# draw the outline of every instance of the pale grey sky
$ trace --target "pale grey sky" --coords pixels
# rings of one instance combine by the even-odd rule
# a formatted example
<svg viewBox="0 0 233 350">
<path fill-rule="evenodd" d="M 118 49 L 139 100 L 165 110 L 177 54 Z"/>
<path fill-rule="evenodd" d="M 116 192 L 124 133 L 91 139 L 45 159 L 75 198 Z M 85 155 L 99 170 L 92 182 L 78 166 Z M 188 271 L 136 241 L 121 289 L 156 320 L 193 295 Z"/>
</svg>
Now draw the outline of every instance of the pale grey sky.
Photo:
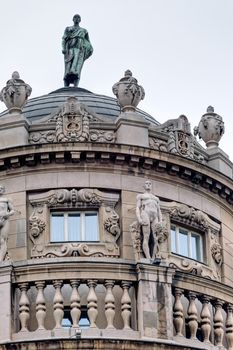
<svg viewBox="0 0 233 350">
<path fill-rule="evenodd" d="M 126 69 L 131 69 L 140 84 L 145 88 L 146 96 L 138 107 L 153 115 L 160 123 L 185 113 L 193 127 L 197 125 L 208 105 L 215 106 L 215 111 L 222 116 L 225 122 L 226 131 L 219 145 L 233 160 L 233 149 L 232 145 L 233 131 L 232 99 L 233 87 L 233 0 L 78 0 L 12 0 L 8 2 L 2 0 L 0 18 L 1 47 L 0 88 L 4 86 L 14 70 L 18 70 L 21 76 L 33 89 L 31 97 L 43 95 L 63 86 L 63 56 L 61 52 L 61 40 L 65 27 L 72 24 L 72 16 L 78 12 L 82 18 L 81 26 L 87 29 L 94 48 L 94 53 L 84 66 L 79 86 L 96 93 L 112 96 L 112 85 L 122 77 Z M 1 102 L 0 111 L 6 109 Z"/>
</svg>

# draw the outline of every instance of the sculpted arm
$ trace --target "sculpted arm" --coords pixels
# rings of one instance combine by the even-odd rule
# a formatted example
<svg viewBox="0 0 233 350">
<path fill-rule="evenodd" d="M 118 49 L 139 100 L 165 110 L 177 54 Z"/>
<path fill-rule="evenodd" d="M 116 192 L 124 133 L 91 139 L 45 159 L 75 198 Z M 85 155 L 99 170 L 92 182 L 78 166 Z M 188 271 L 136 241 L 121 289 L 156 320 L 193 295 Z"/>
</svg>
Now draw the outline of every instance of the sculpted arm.
<svg viewBox="0 0 233 350">
<path fill-rule="evenodd" d="M 160 202 L 158 198 L 158 223 L 162 223 L 162 215 L 160 207 Z"/>
<path fill-rule="evenodd" d="M 64 34 L 62 38 L 62 53 L 65 54 L 66 52 L 66 48 L 67 34 L 67 27 L 64 32 Z"/>
<path fill-rule="evenodd" d="M 143 223 L 142 222 L 141 215 L 141 197 L 139 194 L 136 199 L 136 214 L 139 224 Z"/>
</svg>

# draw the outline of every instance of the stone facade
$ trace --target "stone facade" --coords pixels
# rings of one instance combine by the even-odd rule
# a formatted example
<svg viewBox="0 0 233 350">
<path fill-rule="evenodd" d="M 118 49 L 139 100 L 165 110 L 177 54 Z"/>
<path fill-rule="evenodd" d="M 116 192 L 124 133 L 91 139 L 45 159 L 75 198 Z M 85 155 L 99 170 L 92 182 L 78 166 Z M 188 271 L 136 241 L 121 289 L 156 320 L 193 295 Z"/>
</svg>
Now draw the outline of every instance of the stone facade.
<svg viewBox="0 0 233 350">
<path fill-rule="evenodd" d="M 224 153 L 216 145 L 207 150 L 201 147 L 192 133 L 188 119 L 184 115 L 160 125 L 143 116 L 132 99 L 134 92 L 139 100 L 144 97 L 144 92 L 128 71 L 120 93 L 127 96 L 129 102 L 119 102 L 122 109 L 114 118 L 107 117 L 83 102 L 74 94 L 58 105 L 56 111 L 38 119 L 30 118 L 26 113 L 4 113 L 0 119 L 0 183 L 6 187 L 6 198 L 14 205 L 14 214 L 8 218 L 9 228 L 5 242 L 7 252 L 0 263 L 0 296 L 4 301 L 0 315 L 0 348 L 7 349 L 12 342 L 18 348 L 45 347 L 50 349 L 59 341 L 58 348 L 73 348 L 76 339 L 75 348 L 130 349 L 186 348 L 190 349 L 233 348 L 233 279 L 232 275 L 233 207 L 232 164 Z M 80 225 L 81 239 L 70 239 L 69 232 L 77 228 L 77 222 L 73 227 L 67 220 L 73 217 L 80 221 L 94 211 L 97 218 L 98 238 L 85 240 L 85 230 L 92 230 L 84 220 Z M 62 220 L 56 227 L 55 236 L 60 238 L 52 239 L 52 217 L 54 213 Z M 143 187 L 149 179 L 150 188 L 145 196 Z M 118 85 L 113 88 L 119 100 Z M 90 93 L 88 98 L 97 99 L 96 95 Z"/>
</svg>

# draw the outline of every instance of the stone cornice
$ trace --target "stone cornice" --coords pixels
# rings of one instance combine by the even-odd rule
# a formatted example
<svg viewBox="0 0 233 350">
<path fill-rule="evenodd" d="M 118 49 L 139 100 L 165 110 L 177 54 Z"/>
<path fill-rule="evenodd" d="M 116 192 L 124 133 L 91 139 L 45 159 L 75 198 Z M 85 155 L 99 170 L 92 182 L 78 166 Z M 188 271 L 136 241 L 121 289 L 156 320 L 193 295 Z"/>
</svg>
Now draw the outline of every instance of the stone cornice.
<svg viewBox="0 0 233 350">
<path fill-rule="evenodd" d="M 153 172 L 162 173 L 166 173 L 169 175 L 176 176 L 219 195 L 221 198 L 226 199 L 231 205 L 233 202 L 233 183 L 231 179 L 219 172 L 192 160 L 175 155 L 142 147 L 102 143 L 96 144 L 84 142 L 78 143 L 62 143 L 31 145 L 5 149 L 1 151 L 0 160 L 0 173 L 6 170 L 10 171 L 19 168 L 27 166 L 34 166 L 40 164 L 58 163 L 75 164 L 73 163 L 85 164 L 85 168 L 89 164 L 111 164 L 135 168 L 139 168 L 149 170 L 152 176 Z"/>
</svg>

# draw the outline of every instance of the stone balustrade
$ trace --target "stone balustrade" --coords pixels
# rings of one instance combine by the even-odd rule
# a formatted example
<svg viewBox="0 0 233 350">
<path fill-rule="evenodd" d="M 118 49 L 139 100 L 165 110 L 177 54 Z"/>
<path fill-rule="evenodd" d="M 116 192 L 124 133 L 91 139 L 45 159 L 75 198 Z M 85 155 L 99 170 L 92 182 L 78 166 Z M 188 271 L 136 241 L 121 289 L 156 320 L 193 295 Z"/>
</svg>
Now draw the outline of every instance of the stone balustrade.
<svg viewBox="0 0 233 350">
<path fill-rule="evenodd" d="M 187 338 L 190 341 L 195 341 L 214 345 L 221 348 L 224 347 L 231 350 L 233 349 L 233 304 L 212 296 L 212 295 L 200 293 L 189 290 L 182 289 L 178 287 L 172 289 L 174 298 L 173 309 L 173 320 L 175 336 L 175 340 L 184 342 L 183 338 Z M 207 288 L 206 291 L 210 291 Z"/>
<path fill-rule="evenodd" d="M 0 315 L 1 324 L 5 324 L 5 328 L 0 328 L 0 343 L 9 342 L 17 342 L 59 339 L 79 338 L 84 339 L 102 338 L 129 339 L 149 339 L 161 342 L 167 341 L 177 345 L 181 344 L 191 347 L 206 349 L 213 346 L 233 350 L 233 297 L 232 288 L 215 281 L 190 274 L 176 271 L 172 268 L 144 263 L 132 264 L 119 259 L 85 258 L 77 258 L 68 261 L 62 258 L 45 259 L 13 263 L 7 261 L 1 271 L 0 280 L 4 297 L 4 301 Z M 174 334 L 172 327 L 172 322 L 174 326 Z"/>
</svg>

